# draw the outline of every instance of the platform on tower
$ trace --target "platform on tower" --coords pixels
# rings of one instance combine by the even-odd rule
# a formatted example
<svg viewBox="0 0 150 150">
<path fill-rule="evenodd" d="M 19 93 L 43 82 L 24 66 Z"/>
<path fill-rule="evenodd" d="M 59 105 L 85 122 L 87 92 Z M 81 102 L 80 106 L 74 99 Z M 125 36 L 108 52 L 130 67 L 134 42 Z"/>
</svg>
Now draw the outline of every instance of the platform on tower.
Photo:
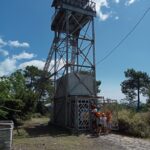
<svg viewBox="0 0 150 150">
<path fill-rule="evenodd" d="M 62 7 L 60 8 L 65 8 L 65 10 L 67 6 L 67 9 L 72 9 L 70 10 L 74 9 L 72 7 L 76 8 L 77 10 L 77 8 L 91 12 L 95 12 L 96 14 L 96 3 L 91 0 L 54 0 L 52 4 L 52 7 L 58 8 Z"/>
<path fill-rule="evenodd" d="M 52 18 L 52 23 L 51 27 L 52 31 L 65 32 L 66 32 L 66 10 L 68 10 L 70 11 L 69 18 L 69 33 L 72 34 L 70 33 L 78 34 L 82 28 L 83 27 L 84 27 L 91 18 L 96 16 L 96 5 L 93 1 L 87 0 L 54 0 L 52 6 L 55 7 L 56 10 Z"/>
</svg>

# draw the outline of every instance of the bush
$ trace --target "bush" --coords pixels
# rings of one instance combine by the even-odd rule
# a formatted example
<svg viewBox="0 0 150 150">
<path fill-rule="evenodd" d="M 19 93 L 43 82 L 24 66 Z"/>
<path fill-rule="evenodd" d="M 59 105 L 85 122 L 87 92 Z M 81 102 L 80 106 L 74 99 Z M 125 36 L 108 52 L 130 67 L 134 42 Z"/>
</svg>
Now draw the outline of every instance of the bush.
<svg viewBox="0 0 150 150">
<path fill-rule="evenodd" d="M 32 118 L 42 118 L 42 115 L 39 113 L 34 113 L 33 115 L 32 113 Z"/>
<path fill-rule="evenodd" d="M 133 136 L 145 138 L 150 137 L 150 122 L 149 117 L 150 119 L 150 114 L 148 113 L 136 113 L 132 111 L 128 110 L 123 110 L 119 112 L 118 115 L 119 128 L 121 132 L 123 132 Z"/>
<path fill-rule="evenodd" d="M 1 109 L 0 110 L 0 120 L 6 119 L 8 114 L 9 113 Z"/>
</svg>

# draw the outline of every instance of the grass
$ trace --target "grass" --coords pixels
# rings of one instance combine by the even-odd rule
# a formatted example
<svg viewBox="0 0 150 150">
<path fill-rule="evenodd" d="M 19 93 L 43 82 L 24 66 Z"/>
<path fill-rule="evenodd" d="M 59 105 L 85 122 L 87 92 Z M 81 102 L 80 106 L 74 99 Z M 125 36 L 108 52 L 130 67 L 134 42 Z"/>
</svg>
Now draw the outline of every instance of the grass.
<svg viewBox="0 0 150 150">
<path fill-rule="evenodd" d="M 38 118 L 33 118 L 24 122 L 24 124 L 17 129 L 19 130 L 15 129 L 13 134 L 15 139 L 23 138 L 27 138 L 32 137 L 32 133 L 29 132 L 29 130 L 32 131 L 33 129 L 33 132 L 35 128 L 36 129 L 35 127 L 39 128 L 37 127 L 40 126 L 38 127 L 43 126 L 47 126 L 49 121 L 49 118 L 47 117 L 42 117 Z M 37 134 L 39 132 L 38 130 Z"/>
<path fill-rule="evenodd" d="M 130 110 L 123 110 L 119 112 L 119 125 L 120 131 L 132 136 L 144 138 L 150 138 L 150 115 L 147 111 L 147 113 L 137 113 Z"/>
<path fill-rule="evenodd" d="M 83 142 L 82 136 L 81 138 L 79 138 L 75 136 L 68 136 L 70 137 L 66 136 L 62 137 L 63 136 L 53 138 L 49 136 L 44 136 L 44 137 L 28 138 L 26 138 L 14 141 L 16 147 L 20 147 L 21 144 L 21 147 L 27 147 L 33 150 L 36 149 L 34 150 L 41 149 L 46 149 L 50 148 L 51 150 L 56 149 L 66 150 L 75 149 L 80 149 L 80 147 Z"/>
<path fill-rule="evenodd" d="M 13 142 L 14 148 L 13 150 L 92 150 L 99 150 L 97 149 L 106 150 L 110 150 L 115 149 L 113 150 L 118 150 L 122 149 L 122 144 L 116 144 L 116 140 L 121 140 L 119 139 L 123 137 L 122 136 L 112 135 L 102 136 L 98 138 L 94 136 L 87 134 L 73 135 L 69 132 L 61 128 L 52 125 L 48 125 L 49 119 L 50 118 L 43 118 L 39 117 L 41 118 L 33 118 L 30 120 L 25 122 L 23 126 L 19 129 L 20 134 L 18 135 L 16 129 L 14 132 L 14 138 Z M 126 139 L 128 139 L 129 140 L 127 136 Z"/>
<path fill-rule="evenodd" d="M 23 126 L 19 129 L 19 136 L 16 129 L 14 132 L 14 144 L 15 150 L 19 150 L 20 148 L 23 150 L 49 150 L 50 147 L 50 150 L 60 150 L 58 149 L 65 150 L 78 149 L 78 150 L 82 149 L 86 149 L 89 147 L 87 146 L 93 145 L 92 141 L 91 140 L 86 138 L 85 135 L 78 135 L 80 136 L 73 135 L 67 131 L 61 128 L 56 127 L 52 125 L 48 125 L 49 119 L 47 118 L 32 118 L 30 121 L 26 121 Z"/>
</svg>

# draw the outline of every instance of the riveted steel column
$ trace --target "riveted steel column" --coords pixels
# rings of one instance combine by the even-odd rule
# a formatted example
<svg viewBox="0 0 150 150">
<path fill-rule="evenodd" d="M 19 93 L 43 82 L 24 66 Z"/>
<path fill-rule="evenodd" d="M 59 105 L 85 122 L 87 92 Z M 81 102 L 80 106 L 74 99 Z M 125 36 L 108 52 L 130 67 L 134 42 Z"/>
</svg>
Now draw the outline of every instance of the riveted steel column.
<svg viewBox="0 0 150 150">
<path fill-rule="evenodd" d="M 54 72 L 55 74 L 56 73 L 55 75 L 54 73 L 54 84 L 55 92 L 56 94 L 56 90 L 57 86 L 56 88 L 57 84 L 56 86 L 57 82 L 56 84 L 57 80 L 56 82 L 57 79 L 56 78 L 57 76 L 56 69 L 57 65 L 56 67 L 57 63 L 57 45 L 58 41 L 57 32 L 55 32 L 55 37 L 53 38 L 55 38 L 54 51 L 54 56 L 55 54 L 54 59 Z"/>
<path fill-rule="evenodd" d="M 93 44 L 93 69 L 94 83 L 94 96 L 97 96 L 97 92 L 96 79 L 96 67 L 95 54 L 95 34 L 94 21 L 94 17 L 92 17 L 92 36 L 93 42 L 92 40 Z"/>
<path fill-rule="evenodd" d="M 66 89 L 65 93 L 66 91 L 65 98 L 65 126 L 67 126 L 68 114 L 67 115 L 68 110 L 67 112 L 68 107 L 67 109 L 68 99 L 68 82 L 69 78 L 68 80 L 69 66 L 69 55 L 68 57 L 69 53 L 68 54 L 69 50 L 69 12 L 70 11 L 66 10 L 66 15 L 65 13 L 66 17 L 65 15 L 66 23 Z"/>
</svg>

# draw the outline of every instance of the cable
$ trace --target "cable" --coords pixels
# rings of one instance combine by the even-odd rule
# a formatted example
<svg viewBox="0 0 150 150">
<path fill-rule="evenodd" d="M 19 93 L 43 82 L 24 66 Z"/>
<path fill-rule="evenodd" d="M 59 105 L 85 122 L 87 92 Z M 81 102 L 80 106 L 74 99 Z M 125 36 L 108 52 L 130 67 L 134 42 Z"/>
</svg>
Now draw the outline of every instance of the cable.
<svg viewBox="0 0 150 150">
<path fill-rule="evenodd" d="M 105 60 L 115 51 L 116 51 L 119 46 L 133 33 L 141 22 L 142 22 L 144 18 L 150 10 L 150 7 L 147 9 L 146 10 L 142 16 L 138 21 L 133 27 L 120 41 L 120 42 L 113 47 L 106 56 L 104 56 L 101 60 L 96 63 L 96 65 L 100 64 L 101 63 Z"/>
</svg>

